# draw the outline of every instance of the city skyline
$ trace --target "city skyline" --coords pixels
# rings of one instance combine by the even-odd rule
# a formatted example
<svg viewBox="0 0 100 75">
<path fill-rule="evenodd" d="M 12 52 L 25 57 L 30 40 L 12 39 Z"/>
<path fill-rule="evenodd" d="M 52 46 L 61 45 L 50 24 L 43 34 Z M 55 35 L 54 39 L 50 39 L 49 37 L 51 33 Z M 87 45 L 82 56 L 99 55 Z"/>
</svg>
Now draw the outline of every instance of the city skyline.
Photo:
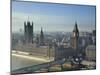
<svg viewBox="0 0 100 75">
<path fill-rule="evenodd" d="M 20 29 L 24 30 L 23 25 L 24 27 L 24 21 L 28 21 L 32 22 L 33 20 L 34 26 L 34 31 L 40 31 L 41 27 L 43 27 L 43 31 L 45 32 L 62 31 L 66 32 L 70 32 L 72 31 L 75 24 L 75 22 L 77 22 L 79 30 L 80 31 L 90 31 L 94 30 L 96 25 L 94 24 L 96 24 L 95 19 L 96 21 L 95 16 L 96 10 L 95 6 L 91 6 L 77 5 L 64 4 L 60 4 L 46 3 L 47 4 L 43 3 L 29 2 L 22 2 L 12 1 L 12 32 L 19 32 Z"/>
<path fill-rule="evenodd" d="M 87 70 L 92 70 L 96 69 L 96 6 L 67 4 L 48 3 L 38 2 L 16 1 L 12 1 L 12 29 L 11 48 L 11 54 L 12 58 L 11 63 L 12 61 L 11 68 L 11 74 L 19 74 L 38 73 L 42 73 L 66 71 L 70 71 Z"/>
</svg>

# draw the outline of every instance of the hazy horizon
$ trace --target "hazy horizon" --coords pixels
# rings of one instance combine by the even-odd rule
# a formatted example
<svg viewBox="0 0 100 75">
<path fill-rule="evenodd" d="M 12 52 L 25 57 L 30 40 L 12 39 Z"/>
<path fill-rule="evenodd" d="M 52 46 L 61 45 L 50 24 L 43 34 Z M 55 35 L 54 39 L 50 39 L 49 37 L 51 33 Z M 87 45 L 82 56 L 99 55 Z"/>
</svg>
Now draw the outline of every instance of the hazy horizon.
<svg viewBox="0 0 100 75">
<path fill-rule="evenodd" d="M 76 5 L 64 4 L 60 4 L 46 3 L 42 3 L 28 2 L 20 1 L 22 2 L 18 1 L 12 1 L 12 32 L 19 32 L 20 29 L 24 30 L 24 23 L 25 21 L 29 21 L 32 22 L 33 20 L 34 26 L 34 32 L 39 31 L 40 31 L 42 26 L 43 30 L 43 31 L 48 32 L 62 31 L 65 32 L 72 32 L 74 28 L 75 23 L 77 20 L 77 23 L 79 31 L 90 31 L 94 30 L 96 25 L 95 26 L 96 22 L 96 10 L 95 6 Z"/>
</svg>

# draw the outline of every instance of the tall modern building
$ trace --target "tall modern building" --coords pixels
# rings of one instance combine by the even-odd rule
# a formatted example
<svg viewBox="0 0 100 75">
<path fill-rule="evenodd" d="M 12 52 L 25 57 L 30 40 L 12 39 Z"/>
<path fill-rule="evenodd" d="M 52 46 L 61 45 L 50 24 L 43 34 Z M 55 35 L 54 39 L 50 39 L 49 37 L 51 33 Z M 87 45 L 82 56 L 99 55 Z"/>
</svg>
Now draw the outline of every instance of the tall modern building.
<svg viewBox="0 0 100 75">
<path fill-rule="evenodd" d="M 28 20 L 28 22 L 24 22 L 24 34 L 25 40 L 25 44 L 33 43 L 33 21 L 31 24 Z"/>
<path fill-rule="evenodd" d="M 72 48 L 76 50 L 78 49 L 78 43 L 79 35 L 79 31 L 77 26 L 77 22 L 75 22 L 75 24 L 72 36 Z"/>
<path fill-rule="evenodd" d="M 94 37 L 95 35 L 96 37 L 96 30 L 94 30 L 92 32 Z"/>
<path fill-rule="evenodd" d="M 92 35 L 92 40 L 94 45 L 96 45 L 96 30 L 93 30 Z"/>
</svg>

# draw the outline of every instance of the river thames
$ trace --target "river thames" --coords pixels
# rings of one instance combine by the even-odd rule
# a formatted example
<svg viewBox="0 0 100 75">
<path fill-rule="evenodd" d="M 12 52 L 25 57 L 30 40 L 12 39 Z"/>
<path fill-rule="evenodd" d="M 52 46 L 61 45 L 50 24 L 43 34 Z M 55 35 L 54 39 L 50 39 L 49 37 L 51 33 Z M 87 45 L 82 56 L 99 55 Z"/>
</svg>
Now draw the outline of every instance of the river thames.
<svg viewBox="0 0 100 75">
<path fill-rule="evenodd" d="M 26 67 L 40 64 L 45 63 L 45 61 L 38 60 L 26 58 L 12 55 L 11 65 L 11 69 L 12 71 L 18 69 Z"/>
</svg>

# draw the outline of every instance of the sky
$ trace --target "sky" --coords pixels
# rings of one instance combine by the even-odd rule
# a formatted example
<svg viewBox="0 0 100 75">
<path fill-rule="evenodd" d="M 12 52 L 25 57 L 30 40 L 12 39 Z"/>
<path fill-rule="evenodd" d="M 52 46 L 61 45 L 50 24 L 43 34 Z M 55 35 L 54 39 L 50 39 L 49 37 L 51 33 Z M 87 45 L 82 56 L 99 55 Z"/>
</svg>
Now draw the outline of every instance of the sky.
<svg viewBox="0 0 100 75">
<path fill-rule="evenodd" d="M 33 20 L 34 26 L 34 31 L 40 31 L 42 26 L 43 30 L 43 31 L 48 32 L 58 31 L 69 32 L 73 31 L 75 23 L 76 21 L 78 26 L 79 31 L 90 31 L 94 30 L 96 25 L 95 26 L 96 16 L 95 18 L 96 11 L 96 7 L 94 6 L 82 5 L 78 5 L 62 4 L 46 3 L 39 3 L 33 2 L 17 1 L 12 1 L 12 31 L 15 32 L 19 32 L 19 31 L 21 28 L 24 32 L 24 24 L 25 20 L 26 22 L 28 21 L 32 22 Z"/>
</svg>

